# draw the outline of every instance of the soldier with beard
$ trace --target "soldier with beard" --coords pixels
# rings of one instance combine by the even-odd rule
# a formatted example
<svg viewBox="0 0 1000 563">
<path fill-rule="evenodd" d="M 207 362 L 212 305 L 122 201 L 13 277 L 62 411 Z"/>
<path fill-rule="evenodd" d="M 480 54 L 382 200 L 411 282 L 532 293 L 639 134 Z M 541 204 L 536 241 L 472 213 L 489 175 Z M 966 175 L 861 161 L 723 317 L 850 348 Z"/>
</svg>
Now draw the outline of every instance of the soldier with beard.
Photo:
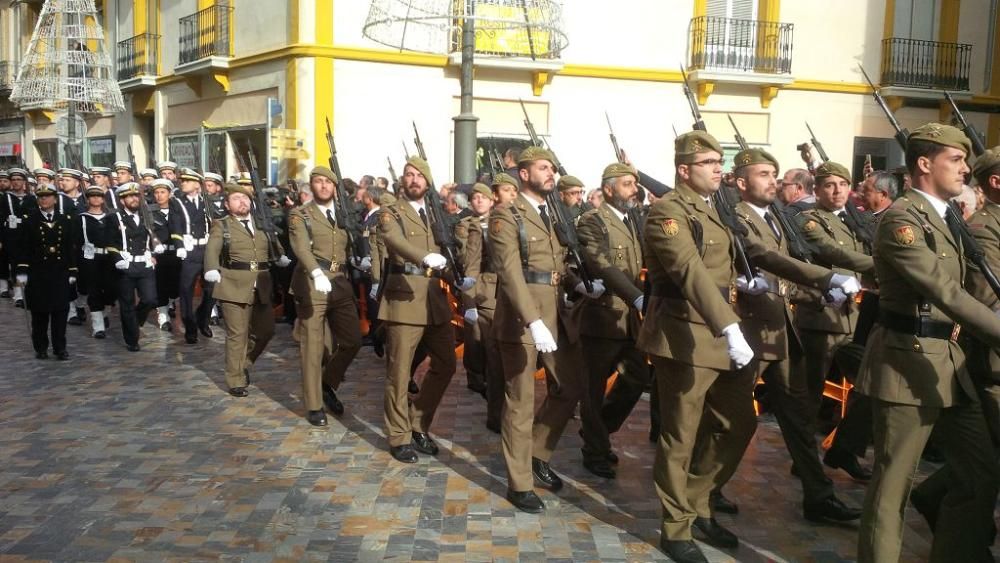
<svg viewBox="0 0 1000 563">
<path fill-rule="evenodd" d="M 156 290 L 153 254 L 162 254 L 163 248 L 155 246 L 140 211 L 140 193 L 138 184 L 130 182 L 119 187 L 116 192 L 120 200 L 120 211 L 109 218 L 106 227 L 107 248 L 118 274 L 118 302 L 124 340 L 129 351 L 136 352 L 140 350 L 139 342 L 140 328 L 156 304 Z"/>
</svg>

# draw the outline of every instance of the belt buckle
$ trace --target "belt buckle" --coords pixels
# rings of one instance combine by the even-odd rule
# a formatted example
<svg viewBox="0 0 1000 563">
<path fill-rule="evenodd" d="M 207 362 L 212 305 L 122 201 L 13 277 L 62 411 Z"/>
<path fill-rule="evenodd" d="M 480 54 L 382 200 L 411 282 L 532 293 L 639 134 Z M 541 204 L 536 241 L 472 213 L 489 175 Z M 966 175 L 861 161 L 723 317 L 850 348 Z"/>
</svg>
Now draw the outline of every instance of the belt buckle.
<svg viewBox="0 0 1000 563">
<path fill-rule="evenodd" d="M 778 282 L 778 292 L 779 296 L 784 297 L 788 294 L 788 284 L 783 280 Z"/>
<path fill-rule="evenodd" d="M 728 303 L 733 304 L 737 302 L 737 288 L 735 284 L 729 284 L 729 296 Z"/>
<path fill-rule="evenodd" d="M 258 262 L 252 259 L 249 263 L 250 267 L 250 271 L 254 272 L 258 271 Z"/>
<path fill-rule="evenodd" d="M 949 339 L 953 342 L 957 342 L 959 335 L 961 331 L 961 325 L 957 323 L 954 326 Z"/>
<path fill-rule="evenodd" d="M 552 271 L 550 278 L 550 285 L 555 287 L 561 283 L 562 274 L 556 271 Z"/>
</svg>

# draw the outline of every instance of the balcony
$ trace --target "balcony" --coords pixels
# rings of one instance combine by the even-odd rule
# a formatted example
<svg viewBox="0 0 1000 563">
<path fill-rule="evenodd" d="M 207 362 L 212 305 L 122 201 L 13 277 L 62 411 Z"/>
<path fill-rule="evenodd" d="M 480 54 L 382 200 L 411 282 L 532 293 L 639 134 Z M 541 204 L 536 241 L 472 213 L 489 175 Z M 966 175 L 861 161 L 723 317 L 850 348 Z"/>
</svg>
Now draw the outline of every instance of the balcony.
<svg viewBox="0 0 1000 563">
<path fill-rule="evenodd" d="M 17 66 L 15 62 L 11 61 L 0 61 L 0 95 L 8 96 L 12 91 L 17 72 Z"/>
<path fill-rule="evenodd" d="M 904 95 L 910 97 L 921 97 L 940 98 L 940 89 L 958 92 L 969 92 L 970 88 L 969 78 L 972 54 L 972 45 L 900 38 L 886 38 L 882 43 L 881 74 L 880 85 L 885 88 L 885 95 Z"/>
<path fill-rule="evenodd" d="M 180 19 L 179 60 L 175 72 L 179 74 L 214 68 L 227 69 L 229 60 L 233 55 L 232 40 L 234 8 L 226 3 L 220 3 Z"/>
<path fill-rule="evenodd" d="M 143 87 L 155 86 L 156 79 L 159 75 L 159 48 L 160 36 L 146 33 L 129 38 L 118 43 L 117 77 L 123 91 L 132 90 Z"/>
<path fill-rule="evenodd" d="M 730 83 L 755 85 L 761 87 L 762 106 L 767 107 L 779 87 L 792 82 L 791 69 L 793 45 L 793 24 L 787 23 L 706 16 L 691 19 L 689 26 L 689 68 L 692 80 L 699 86 L 699 96 L 704 104 L 716 83 Z"/>
</svg>

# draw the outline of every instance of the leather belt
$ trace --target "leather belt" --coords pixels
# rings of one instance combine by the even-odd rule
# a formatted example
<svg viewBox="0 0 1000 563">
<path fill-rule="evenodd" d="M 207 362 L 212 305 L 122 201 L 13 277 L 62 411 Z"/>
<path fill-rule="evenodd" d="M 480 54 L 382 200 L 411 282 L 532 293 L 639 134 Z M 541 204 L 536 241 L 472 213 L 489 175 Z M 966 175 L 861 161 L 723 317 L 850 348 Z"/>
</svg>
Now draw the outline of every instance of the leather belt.
<svg viewBox="0 0 1000 563">
<path fill-rule="evenodd" d="M 272 265 L 272 263 L 268 261 L 261 261 L 239 262 L 233 261 L 223 266 L 227 269 L 255 272 L 269 270 Z"/>
<path fill-rule="evenodd" d="M 346 272 L 347 268 L 346 264 L 340 263 L 334 263 L 328 260 L 320 258 L 314 256 L 314 257 L 319 265 L 323 270 L 334 272 Z"/>
<path fill-rule="evenodd" d="M 95 248 L 94 250 L 94 254 L 97 255 L 103 255 L 107 253 L 107 252 L 106 248 Z"/>
<path fill-rule="evenodd" d="M 193 244 L 196 246 L 202 246 L 206 245 L 208 241 L 208 237 L 206 235 L 206 237 L 198 239 L 193 239 Z"/>
<path fill-rule="evenodd" d="M 884 327 L 891 330 L 920 337 L 944 340 L 956 340 L 961 328 L 959 324 L 943 321 L 936 321 L 927 317 L 913 316 L 896 313 L 885 309 L 880 309 L 878 315 L 878 323 Z"/>
<path fill-rule="evenodd" d="M 678 286 L 671 284 L 659 283 L 655 283 L 651 285 L 650 295 L 675 299 L 688 300 Z M 727 303 L 731 304 L 736 302 L 736 290 L 735 285 L 731 286 L 718 288 L 719 292 Z"/>
<path fill-rule="evenodd" d="M 558 286 L 562 281 L 564 276 L 561 272 L 553 271 L 540 271 L 525 269 L 523 272 L 526 283 L 531 284 L 554 286 Z"/>
<path fill-rule="evenodd" d="M 391 264 L 389 267 L 389 274 L 395 274 L 412 275 L 430 278 L 433 277 L 440 277 L 440 272 L 432 269 L 423 267 L 406 261 L 403 265 L 395 264 Z"/>
</svg>

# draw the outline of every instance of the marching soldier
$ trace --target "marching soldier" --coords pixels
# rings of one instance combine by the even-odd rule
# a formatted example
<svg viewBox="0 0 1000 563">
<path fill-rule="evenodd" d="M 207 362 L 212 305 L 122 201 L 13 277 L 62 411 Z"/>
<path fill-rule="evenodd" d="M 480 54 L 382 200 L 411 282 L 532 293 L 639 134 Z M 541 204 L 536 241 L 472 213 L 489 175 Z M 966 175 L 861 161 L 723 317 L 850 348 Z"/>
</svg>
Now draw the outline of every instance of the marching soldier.
<svg viewBox="0 0 1000 563">
<path fill-rule="evenodd" d="M 111 182 L 111 172 L 110 168 L 104 167 L 95 167 L 90 168 L 89 172 L 94 185 L 103 189 L 105 193 L 105 203 L 108 210 L 116 213 L 119 209 L 119 200 L 115 192 L 115 189 Z"/>
<path fill-rule="evenodd" d="M 126 183 L 134 181 L 131 163 L 127 161 L 116 161 L 113 165 L 117 183 L 120 186 Z"/>
<path fill-rule="evenodd" d="M 584 206 L 583 196 L 585 190 L 583 182 L 574 176 L 571 175 L 561 176 L 557 183 L 557 187 L 560 198 L 564 204 L 570 211 L 572 219 L 576 221 L 585 209 Z"/>
<path fill-rule="evenodd" d="M 24 292 L 27 308 L 31 313 L 32 344 L 38 359 L 48 359 L 49 331 L 51 326 L 51 346 L 57 359 L 64 361 L 69 359 L 66 340 L 66 329 L 71 287 L 75 283 L 78 270 L 73 238 L 73 226 L 71 216 L 57 212 L 56 205 L 57 192 L 51 184 L 42 184 L 36 194 L 38 208 L 31 211 L 25 218 L 19 229 L 19 237 L 15 251 L 19 254 L 16 272 L 18 284 L 25 287 Z"/>
<path fill-rule="evenodd" d="M 0 298 L 11 298 L 10 285 L 10 263 L 7 246 L 4 242 L 4 231 L 6 226 L 5 221 L 0 227 Z M 10 189 L 10 175 L 8 170 L 4 169 L 0 169 L 0 198 L 5 198 L 7 193 Z M 2 215 L 4 207 L 4 202 L 0 199 L 0 220 L 4 219 Z"/>
<path fill-rule="evenodd" d="M 272 262 L 283 268 L 289 263 L 276 240 L 270 240 L 270 235 L 255 226 L 251 214 L 252 192 L 244 186 L 230 184 L 225 187 L 228 216 L 213 223 L 205 256 L 205 280 L 214 284 L 213 296 L 220 303 L 226 323 L 225 375 L 230 394 L 235 397 L 247 397 L 249 380 L 249 368 L 261 354 L 273 335 L 275 322 L 271 302 L 273 289 L 270 271 Z M 277 247 L 278 256 L 273 256 L 272 247 Z"/>
<path fill-rule="evenodd" d="M 154 201 L 151 210 L 154 224 L 153 229 L 157 239 L 163 243 L 164 251 L 156 256 L 156 266 L 155 270 L 157 303 L 157 326 L 164 332 L 173 332 L 173 327 L 170 303 L 179 297 L 179 285 L 181 269 L 181 261 L 177 256 L 176 251 L 183 243 L 172 238 L 170 231 L 170 222 L 172 214 L 182 214 L 179 202 L 172 196 L 173 186 L 171 181 L 155 177 L 146 188 L 151 191 Z"/>
<path fill-rule="evenodd" d="M 488 255 L 482 243 L 482 231 L 488 229 L 488 214 L 493 205 L 493 196 L 490 187 L 480 183 L 473 184 L 469 208 L 472 214 L 460 220 L 455 226 L 455 234 L 459 247 L 459 252 L 468 276 L 477 280 L 476 284 L 461 296 L 464 321 L 463 330 L 463 362 L 467 375 L 467 388 L 486 397 L 487 389 L 487 377 L 486 372 L 490 367 L 483 333 L 478 322 L 479 314 L 476 301 L 480 289 L 488 283 L 476 274 L 468 274 L 470 268 L 478 272 L 488 273 L 493 280 L 491 289 L 495 295 L 495 274 L 492 274 L 492 265 L 487 263 Z M 470 254 L 468 241 L 473 231 L 477 231 L 479 235 L 477 254 Z M 494 304 L 490 309 L 495 308 L 495 297 Z"/>
<path fill-rule="evenodd" d="M 91 316 L 92 336 L 97 339 L 105 339 L 108 325 L 104 313 L 105 307 L 113 305 L 117 298 L 117 286 L 114 267 L 107 252 L 107 225 L 109 218 L 104 203 L 104 191 L 95 185 L 86 190 L 88 208 L 74 220 L 77 233 L 75 242 L 79 245 L 79 277 L 77 285 L 78 291 L 85 297 Z"/>
<path fill-rule="evenodd" d="M 162 254 L 163 249 L 155 246 L 140 211 L 140 192 L 138 183 L 130 182 L 118 187 L 116 192 L 120 200 L 119 211 L 108 219 L 106 229 L 107 250 L 117 272 L 118 302 L 123 338 L 129 351 L 136 352 L 140 350 L 139 341 L 140 329 L 157 302 L 153 254 Z"/>
<path fill-rule="evenodd" d="M 361 346 L 357 305 L 348 270 L 351 251 L 346 230 L 336 220 L 336 184 L 339 180 L 329 168 L 317 165 L 310 173 L 310 186 L 313 196 L 312 201 L 292 211 L 289 217 L 290 244 L 298 261 L 292 277 L 291 288 L 296 300 L 296 311 L 300 326 L 300 353 L 303 383 L 303 396 L 307 411 L 306 420 L 314 426 L 326 426 L 327 420 L 323 406 L 336 415 L 342 414 L 344 408 L 336 393 L 348 368 Z"/>
<path fill-rule="evenodd" d="M 182 321 L 184 325 L 185 341 L 189 344 L 197 343 L 199 331 L 205 337 L 211 338 L 213 333 L 209 323 L 211 310 L 214 304 L 212 296 L 212 284 L 206 281 L 202 286 L 201 301 L 196 311 L 193 304 L 195 285 L 203 273 L 204 251 L 207 244 L 210 220 L 205 199 L 201 192 L 202 177 L 191 169 L 184 169 L 180 176 L 180 192 L 177 198 L 178 204 L 177 211 L 170 214 L 169 222 L 171 237 L 176 247 L 175 253 L 180 260 L 179 297 Z M 161 174 L 170 170 L 161 164 Z"/>
<path fill-rule="evenodd" d="M 177 164 L 171 161 L 162 161 L 157 166 L 157 171 L 159 172 L 160 178 L 165 179 L 176 185 L 178 180 L 177 169 Z"/>
<path fill-rule="evenodd" d="M 57 209 L 59 213 L 69 215 L 76 226 L 76 217 L 87 209 L 87 200 L 80 188 L 82 181 L 82 171 L 68 168 L 61 168 L 55 181 L 59 192 L 57 196 Z M 75 326 L 81 326 L 86 318 L 86 298 L 75 283 L 71 289 L 72 303 L 69 310 L 67 324 Z"/>
<path fill-rule="evenodd" d="M 37 181 L 36 193 L 38 188 L 49 186 L 54 189 L 58 188 L 53 184 L 56 177 L 56 173 L 48 168 L 37 168 L 33 170 L 34 179 Z"/>
<path fill-rule="evenodd" d="M 144 189 L 148 189 L 151 185 L 153 181 L 159 178 L 157 170 L 150 168 L 145 168 L 140 171 L 139 177 L 140 175 L 139 183 Z"/>
<path fill-rule="evenodd" d="M 584 212 L 579 219 L 577 229 L 589 270 L 599 274 L 610 291 L 597 300 L 582 300 L 580 321 L 583 355 L 587 365 L 589 395 L 581 404 L 584 467 L 599 477 L 615 478 L 616 473 L 612 465 L 618 460 L 611 448 L 609 433 L 601 415 L 607 380 L 622 362 L 625 367 L 618 377 L 635 379 L 627 385 L 640 391 L 634 395 L 633 407 L 649 378 L 645 355 L 635 348 L 644 301 L 640 276 L 643 266 L 641 234 L 636 212 L 638 187 L 636 172 L 628 165 L 616 163 L 606 167 L 602 175 L 602 190 L 605 202 L 601 207 Z"/>
<path fill-rule="evenodd" d="M 433 456 L 438 453 L 438 447 L 427 433 L 438 405 L 456 369 L 454 332 L 451 326 L 451 312 L 446 290 L 440 281 L 451 275 L 444 270 L 448 265 L 432 234 L 424 197 L 433 182 L 428 163 L 417 157 L 410 157 L 403 171 L 400 199 L 380 214 L 379 233 L 380 242 L 384 243 L 388 259 L 388 271 L 381 272 L 383 300 L 380 304 L 378 317 L 385 325 L 387 368 L 384 411 L 385 424 L 391 455 L 400 462 L 415 463 L 418 459 L 414 450 Z M 412 402 L 408 402 L 407 391 L 415 352 L 422 343 L 430 356 L 430 367 L 423 379 L 419 394 Z"/>
<path fill-rule="evenodd" d="M 10 190 L 0 198 L 0 218 L 2 222 L 0 229 L 3 245 L 7 250 L 8 271 L 13 271 L 17 263 L 18 257 L 16 248 L 21 235 L 21 230 L 25 217 L 33 210 L 37 208 L 37 201 L 34 195 L 29 193 L 27 180 L 28 176 L 27 171 L 19 168 L 9 169 L 9 174 L 11 185 Z M 13 295 L 15 306 L 23 308 L 24 304 L 23 284 L 17 283 L 14 288 Z"/>
<path fill-rule="evenodd" d="M 860 563 L 898 561 L 900 554 L 906 499 L 924 446 L 934 428 L 949 438 L 940 444 L 954 478 L 938 508 L 930 561 L 987 561 L 994 534 L 993 512 L 997 497 L 998 467 L 983 412 L 965 365 L 965 354 L 955 340 L 960 326 L 991 348 L 1000 348 L 1000 318 L 964 290 L 966 250 L 960 239 L 961 220 L 947 200 L 961 193 L 971 142 L 955 127 L 931 123 L 912 131 L 905 154 L 913 187 L 882 213 L 875 240 L 874 260 L 880 291 L 879 318 L 869 338 L 858 376 L 857 388 L 873 399 L 875 461 L 872 479 L 867 491 L 859 536 L 858 559 Z"/>
<path fill-rule="evenodd" d="M 546 507 L 534 491 L 534 477 L 554 492 L 562 488 L 562 480 L 549 466 L 552 453 L 577 403 L 587 392 L 577 329 L 568 317 L 568 310 L 561 306 L 563 284 L 573 287 L 574 278 L 566 275 L 566 249 L 555 234 L 545 196 L 555 188 L 554 156 L 544 148 L 530 147 L 521 152 L 517 162 L 521 188 L 518 196 L 512 203 L 494 208 L 491 214 L 489 235 L 498 284 L 494 330 L 503 360 L 506 401 L 501 424 L 502 449 L 508 472 L 507 500 L 521 511 L 539 513 Z M 539 360 L 546 370 L 548 393 L 536 416 L 534 408 L 534 376 Z M 596 279 L 590 296 L 597 298 L 604 289 Z"/>
</svg>

